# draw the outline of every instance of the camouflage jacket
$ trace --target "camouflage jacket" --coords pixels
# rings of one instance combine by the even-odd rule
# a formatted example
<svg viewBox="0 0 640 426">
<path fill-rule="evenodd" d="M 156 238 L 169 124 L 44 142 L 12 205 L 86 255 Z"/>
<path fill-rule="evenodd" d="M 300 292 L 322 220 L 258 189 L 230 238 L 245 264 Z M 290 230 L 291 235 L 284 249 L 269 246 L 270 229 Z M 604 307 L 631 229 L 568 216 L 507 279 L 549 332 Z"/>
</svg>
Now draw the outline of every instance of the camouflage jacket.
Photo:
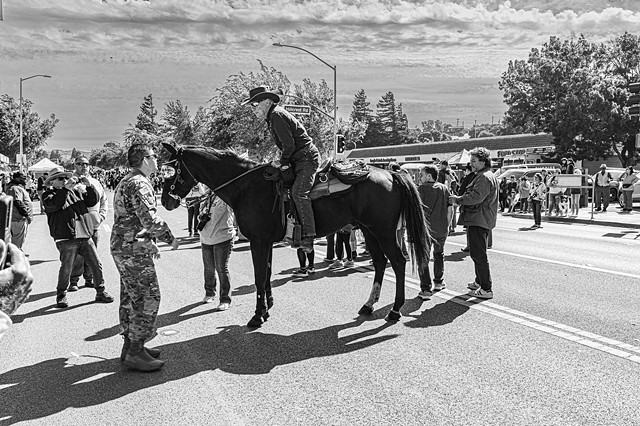
<svg viewBox="0 0 640 426">
<path fill-rule="evenodd" d="M 122 179 L 116 188 L 113 202 L 114 220 L 110 243 L 111 254 L 125 256 L 144 256 L 154 254 L 158 252 L 155 242 L 156 238 L 169 244 L 173 241 L 174 237 L 166 223 L 156 214 L 157 206 L 155 192 L 149 180 L 139 170 L 133 170 Z"/>
</svg>

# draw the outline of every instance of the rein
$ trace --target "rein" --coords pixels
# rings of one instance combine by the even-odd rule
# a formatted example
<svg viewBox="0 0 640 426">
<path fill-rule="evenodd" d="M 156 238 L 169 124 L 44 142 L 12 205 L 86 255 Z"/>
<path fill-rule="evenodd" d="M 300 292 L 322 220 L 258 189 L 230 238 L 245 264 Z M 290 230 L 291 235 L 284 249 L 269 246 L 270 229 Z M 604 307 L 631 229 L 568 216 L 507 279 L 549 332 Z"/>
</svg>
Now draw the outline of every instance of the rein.
<svg viewBox="0 0 640 426">
<path fill-rule="evenodd" d="M 180 196 L 174 194 L 175 185 L 181 177 L 181 166 L 185 169 L 194 183 L 194 185 L 199 182 L 195 177 L 186 164 L 181 160 L 182 152 L 180 148 L 177 158 L 174 160 L 176 164 L 176 175 L 168 193 L 169 196 L 177 200 L 181 200 Z M 250 169 L 211 190 L 214 193 L 252 172 L 266 167 L 270 165 L 269 163 L 265 163 Z M 193 202 L 200 202 L 209 197 L 208 195 L 203 195 Z M 172 163 L 170 162 L 166 164 Z"/>
</svg>

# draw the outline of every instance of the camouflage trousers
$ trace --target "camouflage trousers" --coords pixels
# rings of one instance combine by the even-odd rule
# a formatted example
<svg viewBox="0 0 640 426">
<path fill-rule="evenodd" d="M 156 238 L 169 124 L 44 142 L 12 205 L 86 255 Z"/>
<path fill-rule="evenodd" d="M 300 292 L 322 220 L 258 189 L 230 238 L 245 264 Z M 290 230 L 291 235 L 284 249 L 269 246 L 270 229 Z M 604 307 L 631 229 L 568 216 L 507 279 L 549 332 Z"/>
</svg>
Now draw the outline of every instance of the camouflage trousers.
<svg viewBox="0 0 640 426">
<path fill-rule="evenodd" d="M 134 341 L 140 340 L 146 341 L 156 336 L 156 320 L 160 302 L 160 291 L 154 264 L 151 256 L 130 256 L 112 255 L 120 276 L 121 285 L 119 314 L 120 322 L 120 333 Z"/>
</svg>

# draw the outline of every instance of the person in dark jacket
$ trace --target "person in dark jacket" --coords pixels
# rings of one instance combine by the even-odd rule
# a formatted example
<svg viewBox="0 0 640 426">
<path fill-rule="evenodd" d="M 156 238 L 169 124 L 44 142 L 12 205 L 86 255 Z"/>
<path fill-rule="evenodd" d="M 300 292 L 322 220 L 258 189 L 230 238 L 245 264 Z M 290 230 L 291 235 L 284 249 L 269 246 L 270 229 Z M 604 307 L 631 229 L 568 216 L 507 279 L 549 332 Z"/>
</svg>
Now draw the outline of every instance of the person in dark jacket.
<svg viewBox="0 0 640 426">
<path fill-rule="evenodd" d="M 57 308 L 68 308 L 68 303 L 66 295 L 74 262 L 77 254 L 81 254 L 93 272 L 96 292 L 95 302 L 110 303 L 115 299 L 105 291 L 102 268 L 95 245 L 91 238 L 97 219 L 88 208 L 96 205 L 100 199 L 98 193 L 89 180 L 85 177 L 80 178 L 72 177 L 71 173 L 58 166 L 50 171 L 44 185 L 53 185 L 52 189 L 45 191 L 43 195 L 43 203 L 47 216 L 50 234 L 53 238 L 60 253 L 60 266 L 56 294 Z"/>
<path fill-rule="evenodd" d="M 468 229 L 469 252 L 475 267 L 475 280 L 469 283 L 470 295 L 480 299 L 493 299 L 492 283 L 487 255 L 488 241 L 491 230 L 495 227 L 497 218 L 498 200 L 498 183 L 491 169 L 491 158 L 490 151 L 482 147 L 473 149 L 470 153 L 471 157 L 471 166 L 475 176 L 461 196 L 451 195 L 451 202 L 464 206 L 460 216 L 461 224 L 466 225 Z"/>
<path fill-rule="evenodd" d="M 11 233 L 12 243 L 22 250 L 22 247 L 27 235 L 28 226 L 32 222 L 33 218 L 31 199 L 25 187 L 27 178 L 24 172 L 18 171 L 13 174 L 13 176 L 7 188 L 7 194 L 13 197 L 13 205 L 11 223 Z"/>
<path fill-rule="evenodd" d="M 278 104 L 280 100 L 281 91 L 269 91 L 264 85 L 251 90 L 247 99 L 242 101 L 241 105 L 250 104 L 256 117 L 266 121 L 276 145 L 281 151 L 279 166 L 285 180 L 290 179 L 292 172 L 294 177 L 291 194 L 302 226 L 302 236 L 300 247 L 306 253 L 310 253 L 313 249 L 313 241 L 316 234 L 315 221 L 311 200 L 309 196 L 319 164 L 319 152 L 303 125 L 291 114 Z"/>
</svg>

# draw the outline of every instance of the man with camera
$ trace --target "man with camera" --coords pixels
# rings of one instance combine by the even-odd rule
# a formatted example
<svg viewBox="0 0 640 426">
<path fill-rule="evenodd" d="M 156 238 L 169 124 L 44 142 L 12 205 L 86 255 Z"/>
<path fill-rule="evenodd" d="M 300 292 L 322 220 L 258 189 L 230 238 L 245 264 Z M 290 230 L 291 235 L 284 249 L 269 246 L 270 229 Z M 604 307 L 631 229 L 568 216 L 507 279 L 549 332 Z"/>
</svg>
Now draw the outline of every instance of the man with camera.
<svg viewBox="0 0 640 426">
<path fill-rule="evenodd" d="M 91 238 L 99 219 L 96 214 L 88 209 L 98 203 L 98 193 L 89 180 L 85 177 L 72 177 L 72 173 L 65 171 L 62 167 L 58 166 L 51 170 L 45 184 L 54 186 L 43 194 L 43 203 L 47 216 L 50 233 L 53 238 L 60 253 L 61 264 L 58 277 L 56 301 L 59 308 L 65 308 L 69 307 L 66 295 L 69 286 L 72 269 L 77 255 L 80 254 L 87 262 L 94 274 L 94 284 L 96 291 L 95 302 L 110 303 L 115 299 L 105 291 L 102 267 L 95 245 Z"/>
<path fill-rule="evenodd" d="M 31 199 L 25 187 L 26 186 L 27 176 L 24 172 L 18 171 L 13 174 L 13 176 L 7 188 L 7 195 L 13 196 L 13 205 L 11 221 L 11 231 L 12 243 L 21 249 L 26 238 L 28 226 L 32 222 L 33 218 Z"/>
<path fill-rule="evenodd" d="M 99 201 L 95 206 L 88 207 L 94 217 L 98 219 L 95 224 L 95 228 L 92 233 L 91 238 L 97 248 L 99 237 L 99 227 L 106 218 L 108 207 L 108 199 L 101 183 L 90 175 L 89 170 L 89 162 L 87 157 L 80 155 L 74 161 L 75 167 L 75 171 L 73 176 L 79 179 L 85 177 L 90 182 L 92 186 L 98 193 Z M 93 274 L 88 264 L 82 256 L 77 256 L 75 261 L 70 280 L 70 284 L 69 291 L 74 291 L 78 290 L 78 285 L 80 276 L 84 276 L 85 283 L 85 287 L 93 288 Z"/>
</svg>

